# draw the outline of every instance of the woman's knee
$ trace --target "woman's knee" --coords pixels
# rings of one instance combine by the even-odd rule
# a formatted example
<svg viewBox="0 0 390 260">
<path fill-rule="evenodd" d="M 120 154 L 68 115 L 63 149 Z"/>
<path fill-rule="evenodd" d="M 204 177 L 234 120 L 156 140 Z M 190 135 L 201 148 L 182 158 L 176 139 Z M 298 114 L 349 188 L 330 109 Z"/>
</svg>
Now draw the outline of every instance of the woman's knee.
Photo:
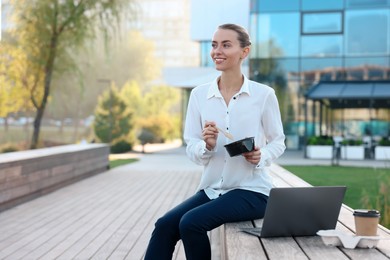
<svg viewBox="0 0 390 260">
<path fill-rule="evenodd" d="M 180 235 L 181 234 L 185 234 L 189 232 L 207 232 L 207 221 L 201 220 L 201 216 L 197 215 L 195 211 L 191 211 L 185 214 L 184 214 L 180 221 L 179 226 Z"/>
<path fill-rule="evenodd" d="M 184 214 L 180 221 L 179 226 L 179 228 L 180 234 L 184 234 L 191 230 L 193 230 L 195 228 L 195 224 L 192 217 L 191 218 L 191 214 L 187 213 L 188 214 Z"/>
<path fill-rule="evenodd" d="M 178 230 L 178 223 L 173 219 L 167 215 L 165 215 L 161 217 L 155 222 L 155 232 L 162 232 L 166 234 L 169 233 L 176 233 Z"/>
</svg>

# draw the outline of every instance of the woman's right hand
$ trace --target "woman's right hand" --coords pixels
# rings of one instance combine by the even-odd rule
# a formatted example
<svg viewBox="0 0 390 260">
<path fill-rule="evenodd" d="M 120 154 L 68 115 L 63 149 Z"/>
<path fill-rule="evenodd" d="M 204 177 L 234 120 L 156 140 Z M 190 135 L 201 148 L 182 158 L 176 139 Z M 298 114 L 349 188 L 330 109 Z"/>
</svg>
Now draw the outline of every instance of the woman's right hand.
<svg viewBox="0 0 390 260">
<path fill-rule="evenodd" d="M 213 150 L 216 145 L 217 140 L 218 136 L 218 130 L 216 127 L 216 123 L 212 121 L 205 121 L 205 125 L 204 125 L 202 133 L 203 139 L 206 143 L 206 147 L 209 151 Z"/>
</svg>

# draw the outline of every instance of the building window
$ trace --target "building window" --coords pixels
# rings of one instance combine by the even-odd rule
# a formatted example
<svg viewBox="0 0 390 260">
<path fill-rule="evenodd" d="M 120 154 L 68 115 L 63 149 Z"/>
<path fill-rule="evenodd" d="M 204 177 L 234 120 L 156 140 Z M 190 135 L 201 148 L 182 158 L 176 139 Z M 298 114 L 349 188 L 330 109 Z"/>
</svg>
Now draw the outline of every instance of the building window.
<svg viewBox="0 0 390 260">
<path fill-rule="evenodd" d="M 201 66 L 206 67 L 211 67 L 213 66 L 213 62 L 211 56 L 210 57 L 211 47 L 211 41 L 203 41 L 200 43 L 201 55 L 200 60 Z"/>
<path fill-rule="evenodd" d="M 313 81 L 328 80 L 343 80 L 343 67 L 341 58 L 307 58 L 301 60 L 301 80 L 304 82 L 309 82 L 311 85 Z"/>
<path fill-rule="evenodd" d="M 340 10 L 344 8 L 344 1 L 336 0 L 317 1 L 309 0 L 302 0 L 302 9 L 303 11 L 328 10 Z"/>
<path fill-rule="evenodd" d="M 301 26 L 301 32 L 303 35 L 310 34 L 341 34 L 343 31 L 343 12 L 303 12 L 301 18 L 302 19 Z"/>
<path fill-rule="evenodd" d="M 382 7 L 390 5 L 387 0 L 346 0 L 346 4 L 348 8 L 356 8 L 373 7 Z"/>
<path fill-rule="evenodd" d="M 314 36 L 302 36 L 301 41 L 301 56 L 306 57 L 333 57 L 342 55 L 342 35 L 316 35 Z"/>
<path fill-rule="evenodd" d="M 281 85 L 285 82 L 293 80 L 298 80 L 299 78 L 298 72 L 299 70 L 298 58 L 288 59 L 275 59 L 272 58 L 268 59 L 250 59 L 250 78 L 258 82 L 268 83 L 272 82 Z"/>
<path fill-rule="evenodd" d="M 348 80 L 389 80 L 389 71 L 390 73 L 389 62 L 390 62 L 389 57 L 357 57 L 355 58 L 347 58 L 345 61 L 345 68 L 347 75 L 346 75 Z"/>
<path fill-rule="evenodd" d="M 300 7 L 300 0 L 251 0 L 251 13 L 268 12 L 293 11 L 298 11 Z"/>
<path fill-rule="evenodd" d="M 358 55 L 362 56 L 371 55 L 389 55 L 389 10 L 382 10 L 360 10 L 346 11 L 345 32 L 345 51 L 347 56 L 354 56 Z"/>
<path fill-rule="evenodd" d="M 256 50 L 258 57 L 255 58 L 283 57 L 297 57 L 299 50 L 298 41 L 299 43 L 299 31 L 300 26 L 299 13 L 290 13 L 273 13 L 258 15 L 257 23 L 255 27 L 257 31 L 255 33 L 258 40 L 257 43 Z"/>
</svg>

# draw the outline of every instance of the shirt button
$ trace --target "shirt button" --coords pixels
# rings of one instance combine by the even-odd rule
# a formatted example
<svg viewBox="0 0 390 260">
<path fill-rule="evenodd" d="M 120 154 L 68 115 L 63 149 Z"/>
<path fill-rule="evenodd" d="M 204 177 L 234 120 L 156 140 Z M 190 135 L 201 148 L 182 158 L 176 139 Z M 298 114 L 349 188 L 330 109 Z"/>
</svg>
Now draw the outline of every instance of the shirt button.
<svg viewBox="0 0 390 260">
<path fill-rule="evenodd" d="M 236 98 L 237 97 L 233 97 L 234 101 Z"/>
</svg>

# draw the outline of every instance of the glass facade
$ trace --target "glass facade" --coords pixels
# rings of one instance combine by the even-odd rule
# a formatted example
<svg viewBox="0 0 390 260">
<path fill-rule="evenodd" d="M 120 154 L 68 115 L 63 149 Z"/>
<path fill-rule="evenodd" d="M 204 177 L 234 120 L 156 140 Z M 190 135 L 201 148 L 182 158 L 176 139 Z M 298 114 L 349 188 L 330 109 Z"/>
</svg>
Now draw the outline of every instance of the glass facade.
<svg viewBox="0 0 390 260">
<path fill-rule="evenodd" d="M 267 84 L 275 89 L 279 99 L 285 131 L 288 138 L 294 136 L 302 146 L 303 128 L 305 117 L 305 100 L 304 95 L 309 87 L 321 80 L 339 81 L 337 80 L 361 80 L 365 81 L 380 80 L 390 80 L 390 0 L 330 0 L 324 1 L 302 0 L 252 0 L 250 14 L 250 32 L 253 44 L 250 59 L 250 76 L 253 80 Z M 369 123 L 375 121 L 384 121 L 387 129 L 372 129 L 373 134 L 382 134 L 390 131 L 389 126 L 390 116 L 388 110 L 379 109 L 373 112 L 351 111 L 336 112 L 332 119 L 335 125 L 340 125 L 342 119 L 360 126 L 347 129 L 333 129 L 335 133 L 348 135 L 361 136 Z M 317 135 L 321 134 L 321 128 L 311 114 L 310 107 L 308 128 L 311 134 Z"/>
<path fill-rule="evenodd" d="M 343 23 L 343 17 L 342 12 L 312 12 L 308 13 L 302 13 L 302 34 L 321 34 L 342 33 Z"/>
<path fill-rule="evenodd" d="M 210 54 L 212 48 L 212 44 L 211 41 L 201 41 L 200 44 L 201 57 L 200 58 L 202 67 L 213 67 L 214 65 L 211 57 Z"/>
</svg>

